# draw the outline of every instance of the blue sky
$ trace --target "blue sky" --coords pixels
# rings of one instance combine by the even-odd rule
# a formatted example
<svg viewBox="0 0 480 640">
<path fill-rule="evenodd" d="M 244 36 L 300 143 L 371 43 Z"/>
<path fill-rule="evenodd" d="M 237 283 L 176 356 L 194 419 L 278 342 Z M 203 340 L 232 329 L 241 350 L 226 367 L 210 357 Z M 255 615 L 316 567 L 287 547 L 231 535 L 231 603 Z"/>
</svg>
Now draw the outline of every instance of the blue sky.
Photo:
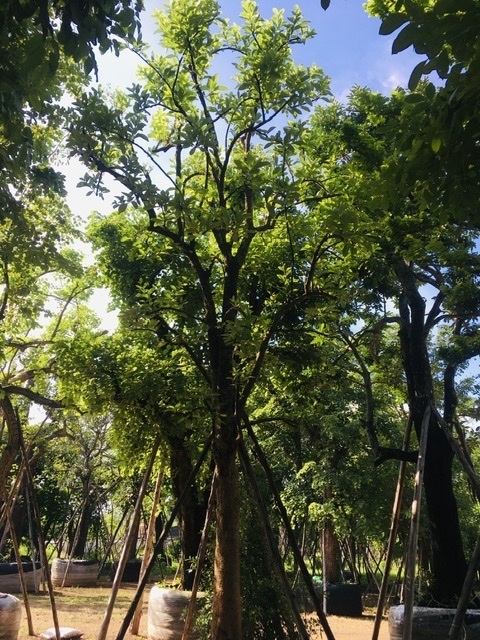
<svg viewBox="0 0 480 640">
<path fill-rule="evenodd" d="M 388 94 L 397 86 L 406 86 L 411 71 L 419 59 L 411 49 L 396 55 L 391 55 L 391 46 L 394 36 L 382 36 L 378 34 L 380 21 L 368 15 L 364 9 L 362 0 L 333 0 L 327 12 L 322 9 L 319 0 L 259 0 L 258 5 L 262 15 L 269 18 L 274 8 L 283 9 L 289 15 L 296 4 L 317 33 L 316 37 L 305 45 L 294 48 L 296 60 L 306 65 L 315 63 L 322 68 L 331 79 L 332 90 L 337 99 L 344 100 L 353 85 L 367 86 L 373 90 Z M 122 58 L 121 65 L 115 56 L 105 56 L 100 62 L 100 81 L 107 84 L 126 86 L 133 80 L 137 63 L 134 56 Z M 146 41 L 154 46 L 158 38 L 151 15 L 155 8 L 162 9 L 166 4 L 161 0 L 145 0 L 143 33 Z M 223 16 L 234 22 L 240 22 L 241 0 L 223 0 L 220 4 Z"/>
<path fill-rule="evenodd" d="M 317 35 L 305 45 L 294 47 L 296 61 L 305 65 L 314 63 L 321 67 L 330 78 L 332 92 L 338 100 L 345 101 L 353 85 L 366 86 L 387 95 L 398 86 L 406 86 L 412 69 L 419 60 L 411 49 L 396 55 L 391 55 L 391 46 L 394 36 L 379 36 L 380 21 L 367 15 L 362 0 L 332 0 L 329 9 L 325 12 L 321 7 L 320 0 L 260 0 L 258 3 L 261 15 L 270 18 L 273 8 L 284 9 L 288 15 L 297 3 L 306 19 L 310 22 Z M 128 87 L 136 78 L 136 69 L 140 60 L 133 54 L 126 52 L 119 58 L 109 54 L 99 58 L 99 82 L 114 87 Z M 85 169 L 73 161 L 67 173 L 67 187 L 70 194 L 69 203 L 73 211 L 85 220 L 94 209 L 106 213 L 111 209 L 111 198 L 86 197 L 85 191 L 75 187 Z M 155 32 L 156 26 L 151 16 L 155 8 L 162 9 L 165 5 L 163 0 L 145 0 L 146 9 L 144 16 L 143 33 L 145 41 L 155 47 L 159 37 Z M 241 0 L 224 0 L 220 2 L 223 16 L 234 22 L 240 22 Z M 106 291 L 99 291 L 92 300 L 92 306 L 105 319 Z M 105 321 L 108 328 L 115 316 Z"/>
</svg>

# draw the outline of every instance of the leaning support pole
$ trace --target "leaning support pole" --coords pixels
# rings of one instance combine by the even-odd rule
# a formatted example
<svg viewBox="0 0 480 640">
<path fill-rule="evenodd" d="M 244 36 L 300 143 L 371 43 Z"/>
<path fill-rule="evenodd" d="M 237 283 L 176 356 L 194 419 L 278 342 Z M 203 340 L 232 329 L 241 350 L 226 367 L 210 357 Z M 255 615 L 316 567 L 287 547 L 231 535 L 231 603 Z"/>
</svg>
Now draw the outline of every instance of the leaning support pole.
<svg viewBox="0 0 480 640">
<path fill-rule="evenodd" d="M 196 567 L 195 573 L 189 605 L 187 611 L 184 628 L 182 636 L 182 640 L 188 640 L 190 636 L 190 631 L 192 624 L 196 606 L 196 599 L 199 587 L 201 575 L 206 554 L 209 533 L 214 511 L 215 503 L 216 479 L 215 472 L 212 481 L 206 516 L 198 551 Z"/>
<path fill-rule="evenodd" d="M 157 477 L 154 493 L 153 502 L 146 534 L 145 549 L 140 572 L 139 582 L 143 577 L 153 552 L 153 540 L 155 531 L 156 513 L 157 508 L 160 498 L 163 482 L 164 470 L 163 472 L 163 466 Z M 133 635 L 138 635 L 140 623 L 142 615 L 143 593 L 142 593 L 132 621 L 130 630 Z"/>
<path fill-rule="evenodd" d="M 255 434 L 247 417 L 244 415 L 244 421 L 250 438 L 254 446 L 254 453 L 264 470 L 276 504 L 284 524 L 290 545 L 300 569 L 304 581 L 315 608 L 315 610 L 328 640 L 335 640 L 334 636 L 322 607 L 322 605 L 316 591 L 311 577 L 299 548 L 286 511 L 275 483 L 269 464 L 263 451 L 259 444 Z"/>
<path fill-rule="evenodd" d="M 386 561 L 380 590 L 378 600 L 373 632 L 372 635 L 372 640 L 377 640 L 379 635 L 388 587 L 390 570 L 392 563 L 396 539 L 401 513 L 401 509 L 407 462 L 406 460 L 402 460 L 400 464 L 396 491 L 392 513 L 392 518 L 388 541 Z M 402 450 L 407 451 L 409 447 L 410 438 L 413 421 L 410 415 L 408 420 Z"/>
<path fill-rule="evenodd" d="M 162 532 L 157 541 L 151 558 L 147 566 L 144 574 L 138 584 L 135 595 L 130 605 L 126 615 L 115 639 L 116 640 L 123 640 L 134 614 L 146 585 L 147 581 L 156 559 L 157 554 L 177 516 L 183 502 L 189 489 L 200 469 L 210 449 L 212 438 L 209 437 L 199 458 L 194 468 L 191 472 L 181 493 L 175 504 L 169 519 L 165 524 Z"/>
<path fill-rule="evenodd" d="M 36 497 L 33 479 L 23 439 L 21 436 L 21 448 L 27 480 L 27 491 L 29 492 L 37 527 L 37 531 L 40 553 L 41 566 L 44 566 L 46 580 L 50 601 L 56 640 L 61 640 L 61 636 L 59 622 L 50 570 L 47 557 L 46 546 L 41 523 L 41 515 Z"/>
<path fill-rule="evenodd" d="M 35 635 L 32 618 L 30 603 L 23 569 L 21 556 L 12 516 L 11 511 L 8 511 L 7 516 L 10 529 L 10 533 L 15 555 L 16 560 L 18 567 L 18 572 L 24 604 L 26 612 L 28 625 L 29 635 L 34 636 Z"/>
<path fill-rule="evenodd" d="M 426 449 L 427 443 L 431 412 L 431 405 L 428 403 L 425 410 L 422 422 L 414 490 L 412 505 L 412 510 L 410 532 L 406 565 L 404 614 L 403 633 L 403 640 L 411 640 L 412 636 L 414 596 L 414 588 L 417 550 L 423 482 Z"/>
<path fill-rule="evenodd" d="M 246 475 L 248 479 L 254 495 L 261 518 L 264 530 L 274 562 L 275 571 L 284 591 L 285 596 L 292 612 L 299 635 L 304 640 L 309 640 L 310 637 L 296 603 L 294 594 L 287 579 L 277 545 L 274 538 L 267 510 L 260 492 L 253 468 L 251 464 L 245 447 L 243 441 L 239 442 L 239 452 L 241 461 Z"/>
<path fill-rule="evenodd" d="M 459 640 L 464 637 L 462 634 L 464 617 L 471 597 L 473 585 L 475 580 L 480 562 L 480 537 L 477 541 L 476 546 L 469 565 L 465 581 L 464 582 L 461 595 L 459 600 L 454 618 L 448 636 L 449 640 Z"/>
<path fill-rule="evenodd" d="M 160 438 L 157 437 L 152 450 L 146 470 L 143 477 L 142 482 L 135 506 L 133 515 L 123 549 L 120 557 L 103 620 L 97 638 L 100 640 L 105 640 L 119 588 L 127 561 L 127 555 L 132 543 L 134 534 L 136 530 L 135 525 L 136 516 L 140 511 L 141 507 L 146 491 L 160 443 Z"/>
</svg>

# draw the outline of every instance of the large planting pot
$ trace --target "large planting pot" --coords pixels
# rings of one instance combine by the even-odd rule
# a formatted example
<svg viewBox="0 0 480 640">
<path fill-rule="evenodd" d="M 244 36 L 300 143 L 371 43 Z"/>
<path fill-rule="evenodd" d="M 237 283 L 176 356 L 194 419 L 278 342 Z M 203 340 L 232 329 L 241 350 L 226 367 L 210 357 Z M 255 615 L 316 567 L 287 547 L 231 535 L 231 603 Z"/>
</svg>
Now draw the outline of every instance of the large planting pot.
<svg viewBox="0 0 480 640">
<path fill-rule="evenodd" d="M 21 603 L 15 596 L 8 594 L 0 593 L 0 640 L 17 640 L 19 630 L 21 621 Z"/>
<path fill-rule="evenodd" d="M 52 569 L 51 573 L 53 586 L 59 587 L 63 586 L 67 587 L 74 586 L 95 586 L 97 581 L 97 577 L 99 569 L 99 563 L 94 560 L 71 560 L 55 558 L 52 564 Z"/>
<path fill-rule="evenodd" d="M 363 612 L 362 593 L 361 584 L 346 583 L 344 584 L 327 584 L 325 613 L 333 615 L 352 617 L 361 617 Z"/>
<path fill-rule="evenodd" d="M 148 606 L 148 640 L 181 640 L 183 632 L 186 612 L 191 598 L 191 592 L 167 588 L 161 588 L 155 585 L 150 590 Z M 192 631 L 188 636 L 189 640 L 195 640 L 198 636 Z M 199 602 L 205 594 L 197 593 L 197 607 Z"/>
<path fill-rule="evenodd" d="M 449 632 L 455 613 L 455 609 L 422 607 L 413 607 L 412 640 L 444 640 L 448 638 Z M 465 615 L 462 635 L 462 639 L 474 640 L 480 640 L 480 610 L 468 610 Z M 391 640 L 402 640 L 403 636 L 404 606 L 400 605 L 391 607 L 389 611 L 389 628 Z"/>
<path fill-rule="evenodd" d="M 18 571 L 18 565 L 15 561 L 14 563 L 0 563 L 0 592 L 13 593 L 21 593 L 21 588 L 20 577 Z M 38 562 L 35 565 L 35 571 L 33 571 L 33 562 L 22 562 L 22 567 L 27 591 L 36 591 L 43 578 L 43 570 Z"/>
<path fill-rule="evenodd" d="M 122 576 L 121 582 L 138 582 L 139 578 L 142 561 L 141 559 L 134 559 L 132 560 L 128 560 L 125 566 Z M 110 573 L 110 578 L 113 580 L 115 577 L 118 565 L 118 562 L 113 562 Z"/>
<path fill-rule="evenodd" d="M 361 585 L 352 583 L 343 583 L 339 584 L 327 584 L 325 603 L 323 600 L 323 585 L 316 585 L 315 590 L 320 601 L 325 604 L 325 614 L 352 617 L 361 617 L 363 612 L 362 589 Z M 315 610 L 312 599 L 306 587 L 303 585 L 295 591 L 295 597 L 301 611 L 312 612 Z"/>
</svg>

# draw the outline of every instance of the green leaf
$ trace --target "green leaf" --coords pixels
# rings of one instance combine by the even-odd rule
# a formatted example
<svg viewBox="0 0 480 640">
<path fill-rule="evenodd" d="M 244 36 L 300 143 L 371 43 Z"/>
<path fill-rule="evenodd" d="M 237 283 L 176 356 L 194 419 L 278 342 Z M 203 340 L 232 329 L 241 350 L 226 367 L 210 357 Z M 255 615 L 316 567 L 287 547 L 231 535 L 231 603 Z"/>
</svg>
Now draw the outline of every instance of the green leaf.
<svg viewBox="0 0 480 640">
<path fill-rule="evenodd" d="M 437 137 L 436 137 L 432 139 L 431 143 L 431 147 L 434 153 L 438 153 L 442 145 L 442 141 L 441 138 Z"/>
<path fill-rule="evenodd" d="M 408 87 L 410 91 L 414 91 L 418 85 L 422 75 L 424 74 L 426 63 L 426 61 L 422 61 L 414 67 L 408 82 Z"/>
<path fill-rule="evenodd" d="M 392 44 L 392 54 L 398 53 L 404 50 L 413 44 L 414 36 L 416 29 L 412 24 L 408 24 L 400 32 L 397 36 Z"/>
<path fill-rule="evenodd" d="M 408 17 L 403 14 L 390 14 L 383 19 L 379 31 L 379 35 L 388 35 L 396 30 L 406 22 L 408 21 Z"/>
</svg>

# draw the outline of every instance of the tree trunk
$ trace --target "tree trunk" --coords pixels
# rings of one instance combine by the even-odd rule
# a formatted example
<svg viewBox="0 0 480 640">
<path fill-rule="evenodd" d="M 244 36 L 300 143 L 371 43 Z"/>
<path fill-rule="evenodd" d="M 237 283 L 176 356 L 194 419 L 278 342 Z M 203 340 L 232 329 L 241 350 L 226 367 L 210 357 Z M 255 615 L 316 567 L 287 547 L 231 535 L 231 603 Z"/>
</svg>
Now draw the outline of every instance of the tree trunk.
<svg viewBox="0 0 480 640">
<path fill-rule="evenodd" d="M 213 455 L 215 463 L 216 503 L 216 540 L 214 560 L 214 578 L 212 624 L 212 640 L 242 640 L 242 617 L 240 571 L 240 497 L 237 458 L 239 427 L 237 420 L 236 408 L 237 393 L 234 370 L 234 350 L 232 345 L 227 343 L 227 337 L 217 330 L 211 332 L 210 351 L 212 362 L 212 387 L 217 400 L 214 412 L 214 426 Z"/>
<path fill-rule="evenodd" d="M 432 572 L 431 597 L 436 601 L 446 605 L 451 604 L 460 595 L 467 569 L 453 484 L 452 471 L 453 453 L 447 439 L 438 424 L 433 411 L 429 423 L 427 448 L 425 460 L 424 488 L 432 542 Z M 403 364 L 407 382 L 409 405 L 417 437 L 420 438 L 422 420 L 427 404 L 434 401 L 433 382 L 430 366 L 427 341 L 433 318 L 426 319 L 425 301 L 417 289 L 413 268 L 398 257 L 395 261 L 395 268 L 403 289 L 399 302 L 401 324 L 399 332 Z"/>
<path fill-rule="evenodd" d="M 85 558 L 86 547 L 88 538 L 88 534 L 91 522 L 93 506 L 90 491 L 91 472 L 88 472 L 82 479 L 82 506 L 80 514 L 68 552 L 69 557 L 82 559 Z"/>
<path fill-rule="evenodd" d="M 238 473 L 236 461 L 236 449 L 224 454 L 218 462 L 215 470 L 217 487 L 216 502 L 216 541 L 214 563 L 214 589 L 212 631 L 212 640 L 241 640 L 241 624 L 240 557 L 239 522 L 239 510 L 240 496 L 238 482 Z"/>
<path fill-rule="evenodd" d="M 5 394 L 0 400 L 0 409 L 3 420 L 2 429 L 2 433 L 6 426 L 8 433 L 7 441 L 2 450 L 0 456 L 0 497 L 5 499 L 8 475 L 15 460 L 20 451 L 21 435 L 21 427 L 9 396 Z"/>
</svg>

